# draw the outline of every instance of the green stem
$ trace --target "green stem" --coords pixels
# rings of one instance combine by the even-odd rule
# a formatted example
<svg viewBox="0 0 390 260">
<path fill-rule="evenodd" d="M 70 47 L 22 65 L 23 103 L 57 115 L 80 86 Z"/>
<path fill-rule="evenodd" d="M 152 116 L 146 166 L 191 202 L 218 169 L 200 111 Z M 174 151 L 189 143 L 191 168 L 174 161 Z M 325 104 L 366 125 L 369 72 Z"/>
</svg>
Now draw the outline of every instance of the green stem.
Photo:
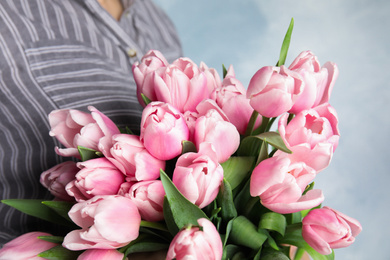
<svg viewBox="0 0 390 260">
<path fill-rule="evenodd" d="M 263 116 L 262 119 L 262 123 L 259 128 L 255 129 L 253 132 L 254 135 L 258 135 L 259 134 L 264 133 L 267 128 L 268 124 L 270 120 L 270 118 Z"/>
<path fill-rule="evenodd" d="M 160 223 L 156 222 L 152 222 L 141 220 L 140 226 L 143 227 L 151 228 L 159 230 L 166 232 L 170 232 L 169 231 L 166 226 Z"/>
<path fill-rule="evenodd" d="M 245 137 L 248 136 L 252 135 L 252 134 L 254 127 L 256 121 L 259 114 L 256 110 L 254 110 L 251 116 L 246 129 L 245 136 Z"/>
</svg>

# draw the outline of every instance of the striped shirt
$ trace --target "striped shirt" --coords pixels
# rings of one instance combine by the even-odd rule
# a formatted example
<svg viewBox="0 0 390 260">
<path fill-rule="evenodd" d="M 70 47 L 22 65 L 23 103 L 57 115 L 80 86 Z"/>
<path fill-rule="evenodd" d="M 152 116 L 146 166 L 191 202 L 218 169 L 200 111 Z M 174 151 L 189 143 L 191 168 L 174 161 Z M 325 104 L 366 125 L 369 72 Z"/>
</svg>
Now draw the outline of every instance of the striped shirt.
<svg viewBox="0 0 390 260">
<path fill-rule="evenodd" d="M 1 0 L 0 5 L 0 185 L 0 199 L 19 198 L 27 198 L 52 199 L 39 182 L 39 174 L 64 160 L 55 154 L 54 147 L 60 145 L 55 139 L 49 136 L 49 126 L 47 116 L 52 110 L 69 108 L 87 111 L 87 106 L 92 105 L 104 113 L 120 126 L 126 125 L 133 129 L 139 129 L 141 110 L 135 95 L 136 91 L 131 69 L 132 64 L 139 59 L 150 49 L 159 49 L 170 62 L 181 55 L 180 44 L 173 25 L 166 15 L 149 0 L 123 0 L 124 12 L 118 22 L 113 18 L 94 0 Z M 35 230 L 42 230 L 44 224 L 1 203 L 0 208 L 0 245 L 23 233 Z M 49 230 L 56 235 L 57 230 Z"/>
</svg>

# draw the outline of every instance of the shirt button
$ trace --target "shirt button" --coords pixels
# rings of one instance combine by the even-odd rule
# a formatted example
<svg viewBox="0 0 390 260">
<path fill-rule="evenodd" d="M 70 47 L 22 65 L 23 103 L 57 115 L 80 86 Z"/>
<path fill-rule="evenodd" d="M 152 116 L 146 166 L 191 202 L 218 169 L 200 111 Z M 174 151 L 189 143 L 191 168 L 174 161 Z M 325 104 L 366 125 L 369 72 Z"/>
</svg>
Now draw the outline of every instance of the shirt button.
<svg viewBox="0 0 390 260">
<path fill-rule="evenodd" d="M 132 58 L 136 56 L 137 54 L 136 50 L 134 49 L 128 49 L 127 51 L 127 55 Z"/>
</svg>

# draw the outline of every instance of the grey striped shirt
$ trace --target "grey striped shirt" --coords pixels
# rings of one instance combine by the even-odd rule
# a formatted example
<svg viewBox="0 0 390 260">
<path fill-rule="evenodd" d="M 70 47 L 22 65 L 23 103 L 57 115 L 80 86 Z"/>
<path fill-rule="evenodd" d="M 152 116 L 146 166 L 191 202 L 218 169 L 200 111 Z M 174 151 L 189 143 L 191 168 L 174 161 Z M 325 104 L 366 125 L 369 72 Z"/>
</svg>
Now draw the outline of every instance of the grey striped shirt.
<svg viewBox="0 0 390 260">
<path fill-rule="evenodd" d="M 123 0 L 125 11 L 118 23 L 94 0 L 0 0 L 0 184 L 0 199 L 17 198 L 51 198 L 39 182 L 39 174 L 63 160 L 55 154 L 54 147 L 59 144 L 48 135 L 49 127 L 47 116 L 52 110 L 62 108 L 72 108 L 86 111 L 87 105 L 92 105 L 107 115 L 116 123 L 138 130 L 141 111 L 135 96 L 135 84 L 132 76 L 131 65 L 150 49 L 159 49 L 170 62 L 181 55 L 181 48 L 174 27 L 165 14 L 148 0 Z M 42 230 L 40 222 L 6 206 L 0 204 L 0 243 L 3 244 L 16 236 L 29 231 Z"/>
</svg>

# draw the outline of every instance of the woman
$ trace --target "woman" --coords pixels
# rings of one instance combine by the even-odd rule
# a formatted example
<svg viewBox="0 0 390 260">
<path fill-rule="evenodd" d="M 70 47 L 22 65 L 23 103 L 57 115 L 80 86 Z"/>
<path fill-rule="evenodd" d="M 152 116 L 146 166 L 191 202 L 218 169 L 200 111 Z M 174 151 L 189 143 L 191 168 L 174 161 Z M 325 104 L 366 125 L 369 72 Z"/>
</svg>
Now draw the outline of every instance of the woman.
<svg viewBox="0 0 390 260">
<path fill-rule="evenodd" d="M 71 108 L 85 111 L 88 105 L 94 106 L 120 125 L 126 125 L 133 129 L 138 129 L 141 109 L 137 102 L 135 86 L 131 70 L 132 64 L 139 59 L 150 49 L 159 49 L 170 62 L 181 55 L 181 48 L 174 27 L 166 15 L 149 0 L 52 0 L 13 0 L 0 3 L 0 154 L 0 199 L 19 198 L 32 198 L 51 199 L 39 182 L 39 174 L 64 160 L 55 154 L 54 147 L 60 145 L 48 135 L 49 127 L 47 116 L 54 109 Z M 0 245 L 25 232 L 42 229 L 36 219 L 28 217 L 1 203 L 0 208 Z"/>
</svg>

